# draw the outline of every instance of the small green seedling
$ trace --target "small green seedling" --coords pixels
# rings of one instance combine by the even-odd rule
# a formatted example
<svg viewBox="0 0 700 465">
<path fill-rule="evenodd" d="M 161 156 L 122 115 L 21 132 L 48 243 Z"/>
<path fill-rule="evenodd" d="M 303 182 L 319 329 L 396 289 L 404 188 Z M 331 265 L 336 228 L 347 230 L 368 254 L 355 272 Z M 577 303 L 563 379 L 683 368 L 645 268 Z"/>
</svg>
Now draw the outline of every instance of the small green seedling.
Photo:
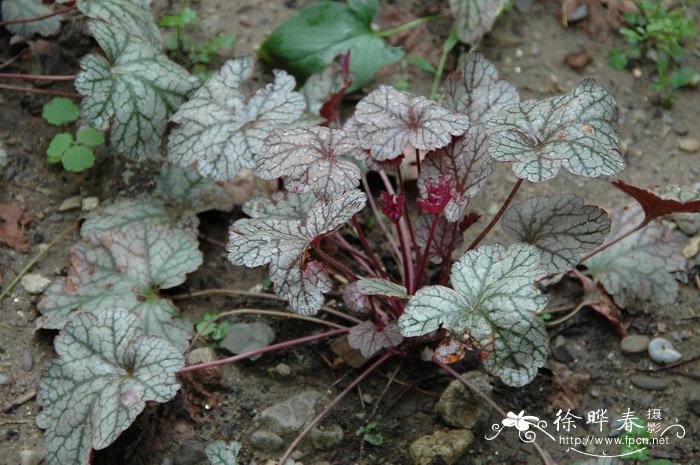
<svg viewBox="0 0 700 465">
<path fill-rule="evenodd" d="M 355 433 L 357 437 L 361 437 L 364 441 L 373 446 L 380 446 L 384 444 L 384 439 L 381 433 L 376 432 L 378 428 L 378 422 L 374 421 L 364 426 L 357 429 Z"/>
<path fill-rule="evenodd" d="M 220 311 L 212 311 L 205 314 L 195 325 L 196 331 L 201 335 L 199 336 L 207 337 L 211 340 L 217 343 L 225 338 L 231 323 L 227 320 L 221 320 L 213 321 L 216 317 L 220 315 Z"/>
<path fill-rule="evenodd" d="M 61 162 L 65 170 L 79 173 L 93 166 L 95 158 L 92 148 L 97 147 L 104 144 L 105 140 L 102 133 L 90 127 L 81 127 L 74 136 L 67 132 L 62 132 L 55 135 L 51 141 L 46 151 L 47 161 L 53 164 Z M 79 116 L 79 108 L 68 98 L 54 98 L 43 107 L 42 117 L 50 124 L 58 126 L 65 126 L 78 120 Z"/>
<path fill-rule="evenodd" d="M 670 107 L 678 97 L 676 89 L 691 85 L 698 80 L 698 72 L 686 64 L 686 48 L 698 34 L 693 19 L 687 16 L 685 8 L 679 7 L 667 10 L 660 0 L 641 0 L 636 2 L 637 11 L 626 13 L 625 18 L 626 27 L 621 28 L 619 32 L 627 41 L 630 47 L 626 50 L 613 49 L 609 52 L 608 62 L 611 67 L 622 70 L 634 63 L 649 60 L 655 63 L 656 75 L 652 80 L 651 89 L 660 105 Z"/>
</svg>

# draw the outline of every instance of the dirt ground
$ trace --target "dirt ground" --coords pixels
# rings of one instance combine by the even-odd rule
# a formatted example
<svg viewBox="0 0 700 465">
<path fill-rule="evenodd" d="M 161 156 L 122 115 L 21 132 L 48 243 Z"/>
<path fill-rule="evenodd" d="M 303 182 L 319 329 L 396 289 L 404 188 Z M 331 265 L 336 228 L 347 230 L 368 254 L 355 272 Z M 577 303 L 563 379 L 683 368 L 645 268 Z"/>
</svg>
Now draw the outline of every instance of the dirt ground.
<svg viewBox="0 0 700 465">
<path fill-rule="evenodd" d="M 700 153 L 688 154 L 678 150 L 679 134 L 700 138 L 700 92 L 696 89 L 680 91 L 681 97 L 670 111 L 655 106 L 646 99 L 651 68 L 643 68 L 640 78 L 610 68 L 606 62 L 607 51 L 620 40 L 600 41 L 574 26 L 564 29 L 559 20 L 559 1 L 534 2 L 528 12 L 508 11 L 482 45 L 481 51 L 496 64 L 503 77 L 518 86 L 524 98 L 541 98 L 571 89 L 586 75 L 595 78 L 615 97 L 620 109 L 620 131 L 628 165 L 621 178 L 636 185 L 692 184 L 700 180 Z M 531 385 L 513 390 L 493 380 L 493 398 L 507 410 L 526 413 L 551 421 L 560 407 L 579 413 L 606 407 L 613 418 L 629 408 L 640 413 L 656 408 L 685 427 L 686 436 L 665 447 L 651 450 L 653 455 L 687 465 L 700 463 L 699 419 L 700 363 L 696 360 L 674 369 L 658 370 L 646 354 L 624 355 L 614 329 L 594 312 L 587 310 L 551 331 L 553 353 L 550 361 Z M 250 446 L 254 414 L 305 389 L 315 389 L 332 397 L 352 379 L 347 366 L 332 366 L 333 354 L 325 343 L 272 354 L 223 369 L 223 385 L 215 392 L 219 404 L 187 412 L 182 394 L 166 405 L 148 407 L 137 423 L 111 447 L 95 454 L 94 464 L 199 464 L 203 447 L 215 438 L 242 442 L 241 463 L 264 463 L 280 454 L 259 451 Z M 7 148 L 9 163 L 0 173 L 0 204 L 15 200 L 25 204 L 34 218 L 27 233 L 33 244 L 28 254 L 0 245 L 0 282 L 4 288 L 39 250 L 79 218 L 78 210 L 58 212 L 61 201 L 72 196 L 96 196 L 103 202 L 153 188 L 154 165 L 135 165 L 101 151 L 94 169 L 78 176 L 46 163 L 44 153 L 49 140 L 59 130 L 46 124 L 39 115 L 49 97 L 2 91 L 0 95 L 0 139 Z M 391 387 L 381 396 L 388 378 L 400 362 L 392 362 L 362 384 L 361 391 L 344 399 L 322 424 L 339 424 L 344 430 L 344 440 L 334 448 L 306 452 L 299 460 L 305 465 L 339 464 L 408 464 L 408 445 L 421 436 L 446 428 L 434 410 L 436 401 L 451 379 L 431 365 L 407 359 Z M 34 332 L 37 296 L 28 295 L 19 285 L 2 303 L 0 322 L 0 374 L 7 378 L 0 388 L 0 405 L 31 393 L 37 386 L 43 364 L 54 355 L 51 342 L 55 332 Z M 253 52 L 275 26 L 309 1 L 202 0 L 191 4 L 205 17 L 205 34 L 235 33 L 238 37 L 231 56 Z M 668 337 L 685 358 L 700 357 L 700 293 L 693 285 L 683 285 L 674 305 L 640 305 L 627 311 L 631 333 Z M 18 465 L 20 450 L 42 448 L 42 434 L 33 422 L 41 407 L 32 399 L 0 415 L 0 465 Z M 263 272 L 237 268 L 228 263 L 220 246 L 202 241 L 205 263 L 178 292 L 216 287 L 246 290 L 262 282 Z M 83 34 L 83 22 L 69 22 L 46 50 L 21 66 L 27 71 L 49 74 L 76 73 L 79 56 L 93 46 Z M 476 438 L 458 464 L 540 464 L 532 446 L 520 443 L 512 430 L 493 441 L 484 440 L 489 428 L 473 431 Z M 608 209 L 621 206 L 628 200 L 603 179 L 585 180 L 562 174 L 545 185 L 529 185 L 518 195 L 574 193 Z M 282 308 L 269 302 L 242 298 L 200 298 L 179 301 L 180 308 L 194 321 L 207 311 L 249 307 Z M 491 212 L 503 202 L 515 179 L 507 166 L 496 166 L 492 181 L 472 207 L 477 211 Z M 78 239 L 74 230 L 56 243 L 33 269 L 52 279 L 66 272 L 69 246 Z M 411 88 L 426 93 L 432 77 L 402 62 L 381 73 L 380 82 L 409 81 Z M 202 215 L 203 235 L 225 242 L 227 225 L 241 214 L 236 210 L 229 214 L 209 213 Z M 313 329 L 299 322 L 264 319 L 277 331 L 277 341 L 307 334 Z M 378 420 L 385 442 L 381 447 L 368 446 L 353 434 L 370 419 Z M 430 12 L 432 1 L 388 1 L 383 5 L 394 14 Z M 654 376 L 670 382 L 664 390 L 646 390 L 632 384 L 629 376 L 654 369 Z M 552 306 L 574 304 L 578 296 L 574 286 L 566 284 L 550 291 Z M 560 445 L 538 441 L 560 465 L 568 465 L 581 458 Z M 580 73 L 563 64 L 566 55 L 585 50 L 593 61 Z M 431 25 L 422 41 L 432 41 L 437 56 L 446 23 Z M 161 0 L 154 4 L 157 17 L 176 11 L 180 2 Z M 0 32 L 0 62 L 13 56 L 7 32 Z M 280 377 L 269 371 L 282 362 L 291 368 L 291 376 Z M 461 372 L 479 368 L 478 358 L 470 358 L 457 366 Z M 374 406 L 362 402 L 362 394 L 382 400 L 372 418 Z M 700 70 L 698 49 L 691 51 L 691 65 Z M 56 90 L 72 91 L 69 84 L 51 86 Z M 503 419 L 492 413 L 488 425 Z M 504 239 L 495 230 L 489 241 Z"/>
</svg>

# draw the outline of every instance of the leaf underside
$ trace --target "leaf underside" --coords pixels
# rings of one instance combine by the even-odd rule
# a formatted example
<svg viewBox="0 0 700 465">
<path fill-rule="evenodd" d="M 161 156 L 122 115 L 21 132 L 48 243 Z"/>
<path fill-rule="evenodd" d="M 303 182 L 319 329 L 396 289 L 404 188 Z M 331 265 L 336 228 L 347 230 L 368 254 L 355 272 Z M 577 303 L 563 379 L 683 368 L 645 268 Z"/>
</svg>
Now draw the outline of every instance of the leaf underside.
<svg viewBox="0 0 700 465">
<path fill-rule="evenodd" d="M 390 297 L 402 298 L 404 299 L 409 297 L 406 288 L 402 285 L 384 279 L 376 278 L 362 278 L 357 281 L 356 284 L 358 291 L 365 295 L 376 295 Z"/>
<path fill-rule="evenodd" d="M 370 321 L 365 321 L 351 328 L 348 334 L 348 344 L 353 348 L 359 350 L 367 360 L 382 349 L 398 346 L 403 341 L 403 337 L 397 325 L 392 323 L 381 329 L 377 329 L 376 325 Z"/>
<path fill-rule="evenodd" d="M 3 0 L 1 4 L 2 20 L 7 21 L 34 18 L 51 14 L 54 10 L 45 5 L 39 0 Z M 36 33 L 44 37 L 52 36 L 60 31 L 60 16 L 54 16 L 42 20 L 16 24 L 9 24 L 5 26 L 12 34 L 16 34 L 23 37 L 30 37 Z"/>
<path fill-rule="evenodd" d="M 453 289 L 442 286 L 428 286 L 421 289 L 410 299 L 404 313 L 398 320 L 403 336 L 420 336 L 444 327 L 467 348 L 474 347 L 482 351 L 485 368 L 510 386 L 522 386 L 533 380 L 538 370 L 545 363 L 548 352 L 548 338 L 545 328 L 533 313 L 546 307 L 546 298 L 535 288 L 535 281 L 544 274 L 540 266 L 540 251 L 532 245 L 519 243 L 507 248 L 499 244 L 492 246 L 483 246 L 466 253 L 452 267 L 451 281 Z"/>
<path fill-rule="evenodd" d="M 44 436 L 47 464 L 52 465 L 86 465 L 91 463 L 91 450 L 107 448 L 134 421 L 148 401 L 166 402 L 174 397 L 179 388 L 174 373 L 184 366 L 184 360 L 179 350 L 163 339 L 143 335 L 138 317 L 122 309 L 108 309 L 99 314 L 81 313 L 70 320 L 54 341 L 58 358 L 49 361 L 43 371 L 37 397 L 44 408 L 37 418 L 37 425 L 46 430 Z"/>
<path fill-rule="evenodd" d="M 305 105 L 302 95 L 294 91 L 295 79 L 283 71 L 275 71 L 274 81 L 259 89 L 247 100 L 241 88 L 242 83 L 252 75 L 254 63 L 252 56 L 228 61 L 196 92 L 190 100 L 179 108 L 170 120 L 177 125 L 171 131 L 168 141 L 168 157 L 174 163 L 181 166 L 194 165 L 202 176 L 217 180 L 231 180 L 244 168 L 253 169 L 262 149 L 264 141 L 272 129 L 279 126 L 289 125 L 302 116 Z"/>
<path fill-rule="evenodd" d="M 512 168 L 517 177 L 538 183 L 554 178 L 562 167 L 574 174 L 586 177 L 596 177 L 602 175 L 617 175 L 624 167 L 624 161 L 618 147 L 617 108 L 613 97 L 592 79 L 585 79 L 573 90 L 566 94 L 537 101 L 532 100 L 505 107 L 487 122 L 492 157 L 496 160 L 513 163 Z"/>
<path fill-rule="evenodd" d="M 606 212 L 600 207 L 584 205 L 583 199 L 573 195 L 552 197 L 534 197 L 519 205 L 513 205 L 508 209 L 501 222 L 504 232 L 517 241 L 529 243 L 536 246 L 542 253 L 542 267 L 550 274 L 569 271 L 577 265 L 584 254 L 603 244 L 610 231 L 610 221 Z"/>
<path fill-rule="evenodd" d="M 450 9 L 455 17 L 455 27 L 459 38 L 461 42 L 469 44 L 475 44 L 487 33 L 492 29 L 494 25 L 501 7 L 502 0 L 449 0 Z"/>
</svg>

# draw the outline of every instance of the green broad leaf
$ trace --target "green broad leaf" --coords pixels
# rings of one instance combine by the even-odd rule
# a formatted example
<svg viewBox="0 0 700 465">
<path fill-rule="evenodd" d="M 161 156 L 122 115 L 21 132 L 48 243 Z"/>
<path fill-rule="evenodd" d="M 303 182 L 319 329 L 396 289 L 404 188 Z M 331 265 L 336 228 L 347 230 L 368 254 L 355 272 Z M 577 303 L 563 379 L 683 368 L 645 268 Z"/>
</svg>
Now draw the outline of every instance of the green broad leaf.
<svg viewBox="0 0 700 465">
<path fill-rule="evenodd" d="M 163 137 L 168 119 L 198 85 L 199 80 L 134 34 L 127 33 L 106 23 L 94 21 L 90 25 L 90 29 L 107 56 L 88 55 L 81 60 L 82 71 L 76 77 L 75 86 L 79 93 L 85 96 L 81 105 L 81 111 L 89 125 L 100 131 L 110 130 L 110 144 L 130 158 L 139 160 L 160 158 Z"/>
<path fill-rule="evenodd" d="M 155 22 L 151 8 L 151 0 L 77 0 L 77 7 L 86 17 L 103 21 L 112 27 L 118 27 L 126 31 L 131 36 L 149 44 L 155 49 L 159 50 L 161 46 L 161 34 Z"/>
<path fill-rule="evenodd" d="M 320 262 L 308 259 L 308 251 L 316 239 L 329 233 L 349 220 L 364 207 L 367 199 L 365 194 L 358 190 L 353 190 L 339 195 L 329 200 L 319 199 L 303 217 L 299 219 L 273 217 L 244 219 L 234 222 L 229 231 L 229 259 L 233 264 L 254 267 L 269 264 L 269 276 L 274 285 L 275 294 L 288 301 L 292 310 L 302 314 L 315 314 L 321 307 L 324 301 L 323 294 L 332 288 L 332 283 Z"/>
<path fill-rule="evenodd" d="M 63 154 L 61 160 L 64 169 L 73 172 L 80 173 L 93 166 L 95 161 L 95 156 L 91 149 L 85 146 L 75 145 L 68 148 Z"/>
<path fill-rule="evenodd" d="M 303 113 L 305 106 L 303 96 L 294 91 L 295 79 L 283 71 L 275 71 L 274 81 L 259 89 L 248 100 L 241 88 L 242 83 L 252 75 L 255 61 L 250 56 L 229 61 L 193 95 L 191 99 L 180 107 L 170 120 L 177 125 L 170 132 L 168 140 L 168 157 L 172 163 L 185 167 L 194 166 L 201 175 L 214 180 L 231 180 L 244 168 L 253 169 L 261 152 L 265 138 L 275 127 L 293 124 Z"/>
<path fill-rule="evenodd" d="M 507 248 L 499 244 L 492 246 L 483 246 L 468 252 L 453 264 L 451 276 L 452 289 L 442 286 L 428 286 L 421 289 L 410 299 L 398 323 L 404 337 L 422 336 L 443 327 L 465 348 L 473 347 L 482 351 L 483 367 L 509 385 L 519 387 L 531 382 L 545 362 L 548 354 L 549 342 L 546 330 L 534 313 L 546 307 L 546 299 L 535 286 L 536 281 L 544 274 L 540 267 L 541 253 L 533 245 L 518 243 Z"/>
<path fill-rule="evenodd" d="M 619 70 L 623 70 L 627 67 L 628 61 L 627 56 L 624 51 L 614 48 L 609 51 L 608 57 L 608 64 L 613 68 Z"/>
<path fill-rule="evenodd" d="M 184 27 L 198 20 L 199 18 L 195 10 L 189 7 L 185 6 L 180 11 L 178 15 L 171 15 L 162 17 L 158 22 L 158 25 L 162 27 Z"/>
<path fill-rule="evenodd" d="M 96 147 L 104 144 L 105 141 L 104 136 L 101 132 L 89 127 L 83 127 L 78 130 L 76 134 L 76 138 L 77 142 L 85 145 L 91 147 Z"/>
<path fill-rule="evenodd" d="M 570 271 L 577 265 L 584 254 L 603 244 L 610 232 L 610 221 L 606 211 L 596 206 L 584 205 L 583 199 L 574 195 L 551 197 L 533 197 L 521 204 L 511 206 L 503 217 L 501 223 L 504 230 L 508 235 L 517 241 L 529 243 L 537 247 L 542 253 L 541 266 L 550 274 Z"/>
<path fill-rule="evenodd" d="M 672 231 L 659 220 L 655 220 L 639 231 L 585 261 L 584 265 L 588 268 L 587 272 L 598 282 L 602 284 L 608 294 L 612 295 L 616 304 L 623 309 L 630 302 L 649 300 L 670 304 L 676 300 L 678 285 L 672 273 L 684 269 L 686 262 L 682 252 L 686 237 L 678 231 Z M 610 241 L 641 223 L 644 219 L 644 213 L 641 206 L 635 204 L 622 212 L 618 211 L 612 215 L 613 218 Z"/>
<path fill-rule="evenodd" d="M 8 21 L 35 18 L 51 14 L 54 10 L 43 4 L 41 0 L 1 0 L 0 5 L 3 20 Z M 5 26 L 11 33 L 28 38 L 36 34 L 46 37 L 54 35 L 58 33 L 60 29 L 61 16 L 53 16 L 42 20 L 15 24 L 9 24 Z"/>
<path fill-rule="evenodd" d="M 383 279 L 377 278 L 362 278 L 357 281 L 356 285 L 359 292 L 365 295 L 377 295 L 387 297 L 393 297 L 405 299 L 409 297 L 405 286 Z"/>
<path fill-rule="evenodd" d="M 87 313 L 77 315 L 67 323 L 54 342 L 58 358 L 48 361 L 44 369 L 38 391 L 38 399 L 43 408 L 37 419 L 37 425 L 44 430 L 44 439 L 47 465 L 86 465 L 91 463 L 92 450 L 104 449 L 116 440 L 123 431 L 127 429 L 150 401 L 167 402 L 175 396 L 180 387 L 174 374 L 185 365 L 181 351 L 164 339 L 145 335 L 140 326 L 139 318 L 126 310 L 109 308 L 98 315 Z"/>
<path fill-rule="evenodd" d="M 60 329 L 72 318 L 75 311 L 99 314 L 110 308 L 117 307 L 126 309 L 139 316 L 145 334 L 164 337 L 180 349 L 185 350 L 192 331 L 192 325 L 171 302 L 158 294 L 159 289 L 167 289 L 183 284 L 187 274 L 196 270 L 202 264 L 202 256 L 196 239 L 190 231 L 178 229 L 168 226 L 145 222 L 131 225 L 123 229 L 92 233 L 71 248 L 71 266 L 66 277 L 58 279 L 46 291 L 38 306 L 39 310 L 43 315 L 37 321 L 37 328 Z"/>
<path fill-rule="evenodd" d="M 449 0 L 450 8 L 455 18 L 455 28 L 460 41 L 467 44 L 476 44 L 487 33 L 492 29 L 500 12 L 503 7 L 503 0 Z"/>
<path fill-rule="evenodd" d="M 675 89 L 691 85 L 697 79 L 698 73 L 694 68 L 688 66 L 684 66 L 677 69 L 670 74 L 668 78 L 668 84 L 670 87 Z"/>
<path fill-rule="evenodd" d="M 237 457 L 241 450 L 241 446 L 238 442 L 234 441 L 230 443 L 221 440 L 217 440 L 207 445 L 205 449 L 205 453 L 211 465 L 237 465 L 239 461 Z"/>
<path fill-rule="evenodd" d="M 80 115 L 79 108 L 72 100 L 62 97 L 55 97 L 48 103 L 43 106 L 42 117 L 50 124 L 58 126 L 79 120 Z"/>
<path fill-rule="evenodd" d="M 196 213 L 212 210 L 229 211 L 233 208 L 233 199 L 220 185 L 202 177 L 192 168 L 184 168 L 170 164 L 165 164 L 156 178 L 156 191 L 172 202 L 189 209 Z"/>
<path fill-rule="evenodd" d="M 416 56 L 412 55 L 407 55 L 405 58 L 406 61 L 411 64 L 428 73 L 433 74 L 433 75 L 437 73 L 437 69 L 427 60 L 421 57 Z"/>
<path fill-rule="evenodd" d="M 536 183 L 541 183 L 555 177 L 562 167 L 574 174 L 586 177 L 619 174 L 624 167 L 624 160 L 618 147 L 618 109 L 612 96 L 593 79 L 585 79 L 573 90 L 566 94 L 537 101 L 531 100 L 505 107 L 486 123 L 491 147 L 490 152 L 493 159 L 512 163 L 512 169 L 517 177 Z"/>
<path fill-rule="evenodd" d="M 73 136 L 69 133 L 57 133 L 52 139 L 46 151 L 47 156 L 49 163 L 57 163 L 61 161 L 61 158 L 66 150 L 73 145 Z"/>
<path fill-rule="evenodd" d="M 303 8 L 294 16 L 278 27 L 261 46 L 258 53 L 263 60 L 276 67 L 288 69 L 302 82 L 313 73 L 321 71 L 338 56 L 350 51 L 350 70 L 355 80 L 348 91 L 353 92 L 366 85 L 383 66 L 399 61 L 404 55 L 403 50 L 391 46 L 374 32 L 371 25 L 376 8 L 376 0 L 356 0 L 347 4 L 339 2 L 323 1 L 313 3 Z"/>
</svg>

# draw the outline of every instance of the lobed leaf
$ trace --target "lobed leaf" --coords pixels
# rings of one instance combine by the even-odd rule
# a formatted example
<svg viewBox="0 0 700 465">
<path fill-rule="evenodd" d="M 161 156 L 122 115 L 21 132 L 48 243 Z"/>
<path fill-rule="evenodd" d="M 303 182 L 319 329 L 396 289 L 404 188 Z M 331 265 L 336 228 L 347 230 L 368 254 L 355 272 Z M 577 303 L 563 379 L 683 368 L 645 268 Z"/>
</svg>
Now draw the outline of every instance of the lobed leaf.
<svg viewBox="0 0 700 465">
<path fill-rule="evenodd" d="M 46 461 L 50 465 L 86 465 L 92 462 L 92 449 L 103 449 L 116 440 L 121 433 L 131 425 L 148 401 L 165 402 L 173 398 L 179 389 L 175 373 L 184 366 L 184 360 L 179 350 L 162 338 L 145 336 L 141 329 L 138 317 L 124 310 L 109 308 L 99 314 L 81 313 L 69 321 L 54 341 L 58 358 L 48 362 L 43 372 L 38 391 L 38 399 L 44 408 L 37 418 L 37 425 L 45 430 Z"/>
<path fill-rule="evenodd" d="M 470 199 L 476 196 L 486 184 L 492 171 L 487 134 L 482 126 L 476 125 L 470 127 L 464 136 L 455 139 L 445 147 L 429 153 L 422 163 L 422 169 L 418 179 L 418 186 L 421 197 L 426 198 L 426 183 L 443 176 L 450 176 L 454 181 L 454 187 L 451 198 L 443 210 L 446 219 L 450 222 L 460 221 L 464 216 Z"/>
<path fill-rule="evenodd" d="M 242 83 L 252 75 L 254 63 L 252 56 L 227 61 L 193 96 L 189 101 L 180 107 L 171 119 L 176 125 L 171 132 L 168 141 L 168 157 L 174 163 L 181 166 L 193 165 L 202 176 L 217 180 L 226 180 L 234 178 L 242 168 L 254 168 L 265 139 L 273 128 L 294 123 L 304 112 L 304 101 L 302 96 L 294 91 L 295 79 L 283 71 L 275 71 L 275 78 L 273 82 L 257 90 L 247 102 L 241 88 Z"/>
<path fill-rule="evenodd" d="M 347 308 L 355 312 L 366 314 L 372 311 L 370 300 L 357 286 L 358 281 L 354 281 L 344 286 L 342 290 L 342 296 L 343 302 Z"/>
<path fill-rule="evenodd" d="M 405 286 L 380 278 L 361 278 L 356 283 L 357 290 L 364 295 L 375 295 L 405 299 L 409 297 Z"/>
<path fill-rule="evenodd" d="M 361 174 L 359 167 L 348 156 L 356 147 L 354 140 L 348 137 L 342 129 L 332 129 L 316 126 L 286 130 L 273 130 L 265 141 L 261 154 L 257 161 L 255 172 L 258 177 L 268 180 L 283 178 L 286 188 L 293 192 L 303 193 L 311 192 L 319 197 L 328 199 L 358 187 Z"/>
<path fill-rule="evenodd" d="M 436 330 L 441 326 L 450 332 L 453 338 L 460 338 L 464 346 L 474 346 L 482 351 L 482 357 L 485 368 L 510 386 L 522 386 L 533 380 L 539 367 L 544 365 L 548 351 L 548 338 L 546 330 L 533 313 L 546 307 L 546 298 L 535 288 L 535 282 L 543 274 L 540 265 L 540 252 L 533 245 L 518 243 L 506 248 L 502 245 L 484 246 L 466 253 L 452 267 L 451 282 L 454 289 L 441 286 L 430 286 L 422 288 L 409 300 L 404 313 L 399 319 L 398 324 L 404 337 L 420 336 Z"/>
<path fill-rule="evenodd" d="M 300 219 L 305 216 L 317 201 L 315 196 L 309 193 L 299 194 L 279 191 L 272 194 L 272 198 L 262 197 L 253 197 L 244 204 L 242 208 L 244 213 L 253 218 L 264 219 L 268 218 L 273 219 Z"/>
<path fill-rule="evenodd" d="M 517 241 L 529 243 L 537 247 L 542 253 L 541 265 L 548 274 L 566 272 L 576 267 L 584 254 L 603 244 L 610 231 L 610 221 L 606 212 L 599 207 L 586 205 L 580 197 L 573 195 L 551 197 L 534 197 L 519 205 L 511 206 L 503 217 L 501 223 L 504 230 L 508 235 Z"/>
<path fill-rule="evenodd" d="M 396 347 L 403 341 L 403 337 L 397 325 L 394 323 L 389 324 L 380 329 L 372 321 L 364 321 L 350 329 L 347 340 L 350 347 L 359 350 L 367 360 L 382 349 L 387 348 Z"/>
<path fill-rule="evenodd" d="M 679 186 L 668 186 L 658 192 L 647 190 L 628 184 L 621 180 L 612 181 L 613 186 L 635 199 L 641 205 L 645 215 L 645 221 L 649 221 L 662 216 L 673 213 L 696 213 L 700 212 L 700 192 L 695 192 L 690 189 L 683 188 Z"/>
<path fill-rule="evenodd" d="M 237 465 L 239 461 L 237 457 L 241 449 L 241 445 L 235 441 L 228 443 L 222 440 L 217 440 L 207 445 L 205 449 L 205 453 L 211 465 Z"/>
<path fill-rule="evenodd" d="M 211 210 L 230 211 L 233 207 L 233 200 L 223 187 L 202 177 L 194 170 L 169 164 L 165 164 L 156 178 L 156 191 L 171 201 L 196 213 Z"/>
<path fill-rule="evenodd" d="M 95 21 L 90 24 L 90 29 L 107 56 L 87 55 L 81 61 L 82 71 L 78 73 L 75 82 L 76 90 L 84 97 L 81 107 L 83 116 L 91 126 L 101 131 L 110 129 L 110 142 L 119 151 L 134 159 L 159 158 L 167 121 L 170 116 L 199 84 L 198 79 L 192 76 L 183 68 L 170 60 L 166 56 L 134 34 L 128 33 L 107 23 Z"/>
<path fill-rule="evenodd" d="M 133 224 L 120 230 L 94 231 L 82 242 L 75 244 L 71 250 L 71 266 L 66 277 L 60 279 L 51 284 L 38 304 L 38 308 L 42 315 L 37 321 L 37 328 L 59 329 L 65 326 L 76 311 L 100 314 L 114 307 L 124 308 L 139 316 L 145 334 L 163 337 L 184 351 L 191 334 L 192 325 L 170 301 L 159 296 L 158 290 L 171 288 L 184 283 L 187 274 L 196 270 L 203 263 L 196 238 L 188 231 L 178 230 L 169 226 L 145 222 Z"/>
<path fill-rule="evenodd" d="M 415 96 L 388 86 L 382 85 L 359 102 L 355 110 L 354 119 L 360 146 L 369 151 L 374 158 L 379 161 L 392 159 L 402 154 L 406 148 L 411 147 L 421 150 L 432 150 L 446 146 L 451 142 L 453 136 L 463 135 L 470 125 L 467 116 L 454 113 L 422 96 Z"/>
<path fill-rule="evenodd" d="M 351 85 L 353 80 L 349 70 L 349 53 L 338 57 L 329 65 L 321 71 L 311 74 L 299 91 L 305 99 L 307 113 L 315 117 L 321 117 L 326 123 L 338 120 L 340 109 L 340 104 L 345 94 Z"/>
<path fill-rule="evenodd" d="M 450 8 L 455 18 L 455 27 L 460 41 L 467 44 L 475 44 L 487 33 L 492 29 L 499 14 L 503 6 L 503 0 L 449 0 Z"/>
<path fill-rule="evenodd" d="M 520 96 L 515 86 L 500 78 L 496 67 L 482 55 L 473 51 L 460 58 L 456 70 L 447 77 L 443 86 L 443 92 L 445 96 L 444 104 L 449 110 L 466 115 L 472 124 L 484 124 L 499 111 L 506 107 L 520 102 Z"/>
<path fill-rule="evenodd" d="M 50 124 L 60 126 L 78 120 L 80 116 L 78 106 L 70 99 L 62 97 L 56 97 L 42 107 L 42 118 Z"/>
<path fill-rule="evenodd" d="M 2 0 L 0 5 L 3 21 L 8 21 L 33 18 L 44 16 L 52 13 L 54 10 L 44 4 L 39 0 Z M 9 24 L 5 26 L 11 33 L 28 38 L 35 34 L 45 37 L 51 36 L 58 33 L 61 27 L 60 20 L 61 16 L 53 16 L 42 20 L 15 24 Z"/>
<path fill-rule="evenodd" d="M 115 27 L 121 28 L 133 36 L 147 43 L 155 49 L 161 49 L 161 34 L 154 20 L 149 0 L 77 0 L 77 7 L 87 17 L 103 21 Z"/>
<path fill-rule="evenodd" d="M 684 240 L 682 233 L 672 231 L 659 221 L 653 221 L 644 228 L 612 246 L 593 256 L 584 262 L 588 269 L 588 273 L 598 282 L 602 284 L 607 292 L 612 295 L 616 304 L 624 309 L 631 300 L 652 300 L 662 303 L 674 303 L 678 288 L 676 281 L 671 273 L 683 269 L 686 263 L 682 251 Z M 641 206 L 635 205 L 613 215 L 610 241 L 632 229 L 644 220 L 644 213 Z"/>
<path fill-rule="evenodd" d="M 288 300 L 293 311 L 304 314 L 315 314 L 323 303 L 323 293 L 331 289 L 331 283 L 321 264 L 315 261 L 307 261 L 307 253 L 311 244 L 352 218 L 352 216 L 364 207 L 366 200 L 366 195 L 358 190 L 352 190 L 327 201 L 319 200 L 301 219 L 266 217 L 238 220 L 230 227 L 229 259 L 233 264 L 253 267 L 269 264 L 269 273 L 277 296 Z"/>
<path fill-rule="evenodd" d="M 566 94 L 537 101 L 529 101 L 505 107 L 487 122 L 492 156 L 496 161 L 513 162 L 513 171 L 517 177 L 538 183 L 554 178 L 562 167 L 574 174 L 586 177 L 596 177 L 602 175 L 614 175 L 620 173 L 624 167 L 624 161 L 618 149 L 617 107 L 612 96 L 592 79 L 585 79 L 573 90 Z"/>
</svg>

